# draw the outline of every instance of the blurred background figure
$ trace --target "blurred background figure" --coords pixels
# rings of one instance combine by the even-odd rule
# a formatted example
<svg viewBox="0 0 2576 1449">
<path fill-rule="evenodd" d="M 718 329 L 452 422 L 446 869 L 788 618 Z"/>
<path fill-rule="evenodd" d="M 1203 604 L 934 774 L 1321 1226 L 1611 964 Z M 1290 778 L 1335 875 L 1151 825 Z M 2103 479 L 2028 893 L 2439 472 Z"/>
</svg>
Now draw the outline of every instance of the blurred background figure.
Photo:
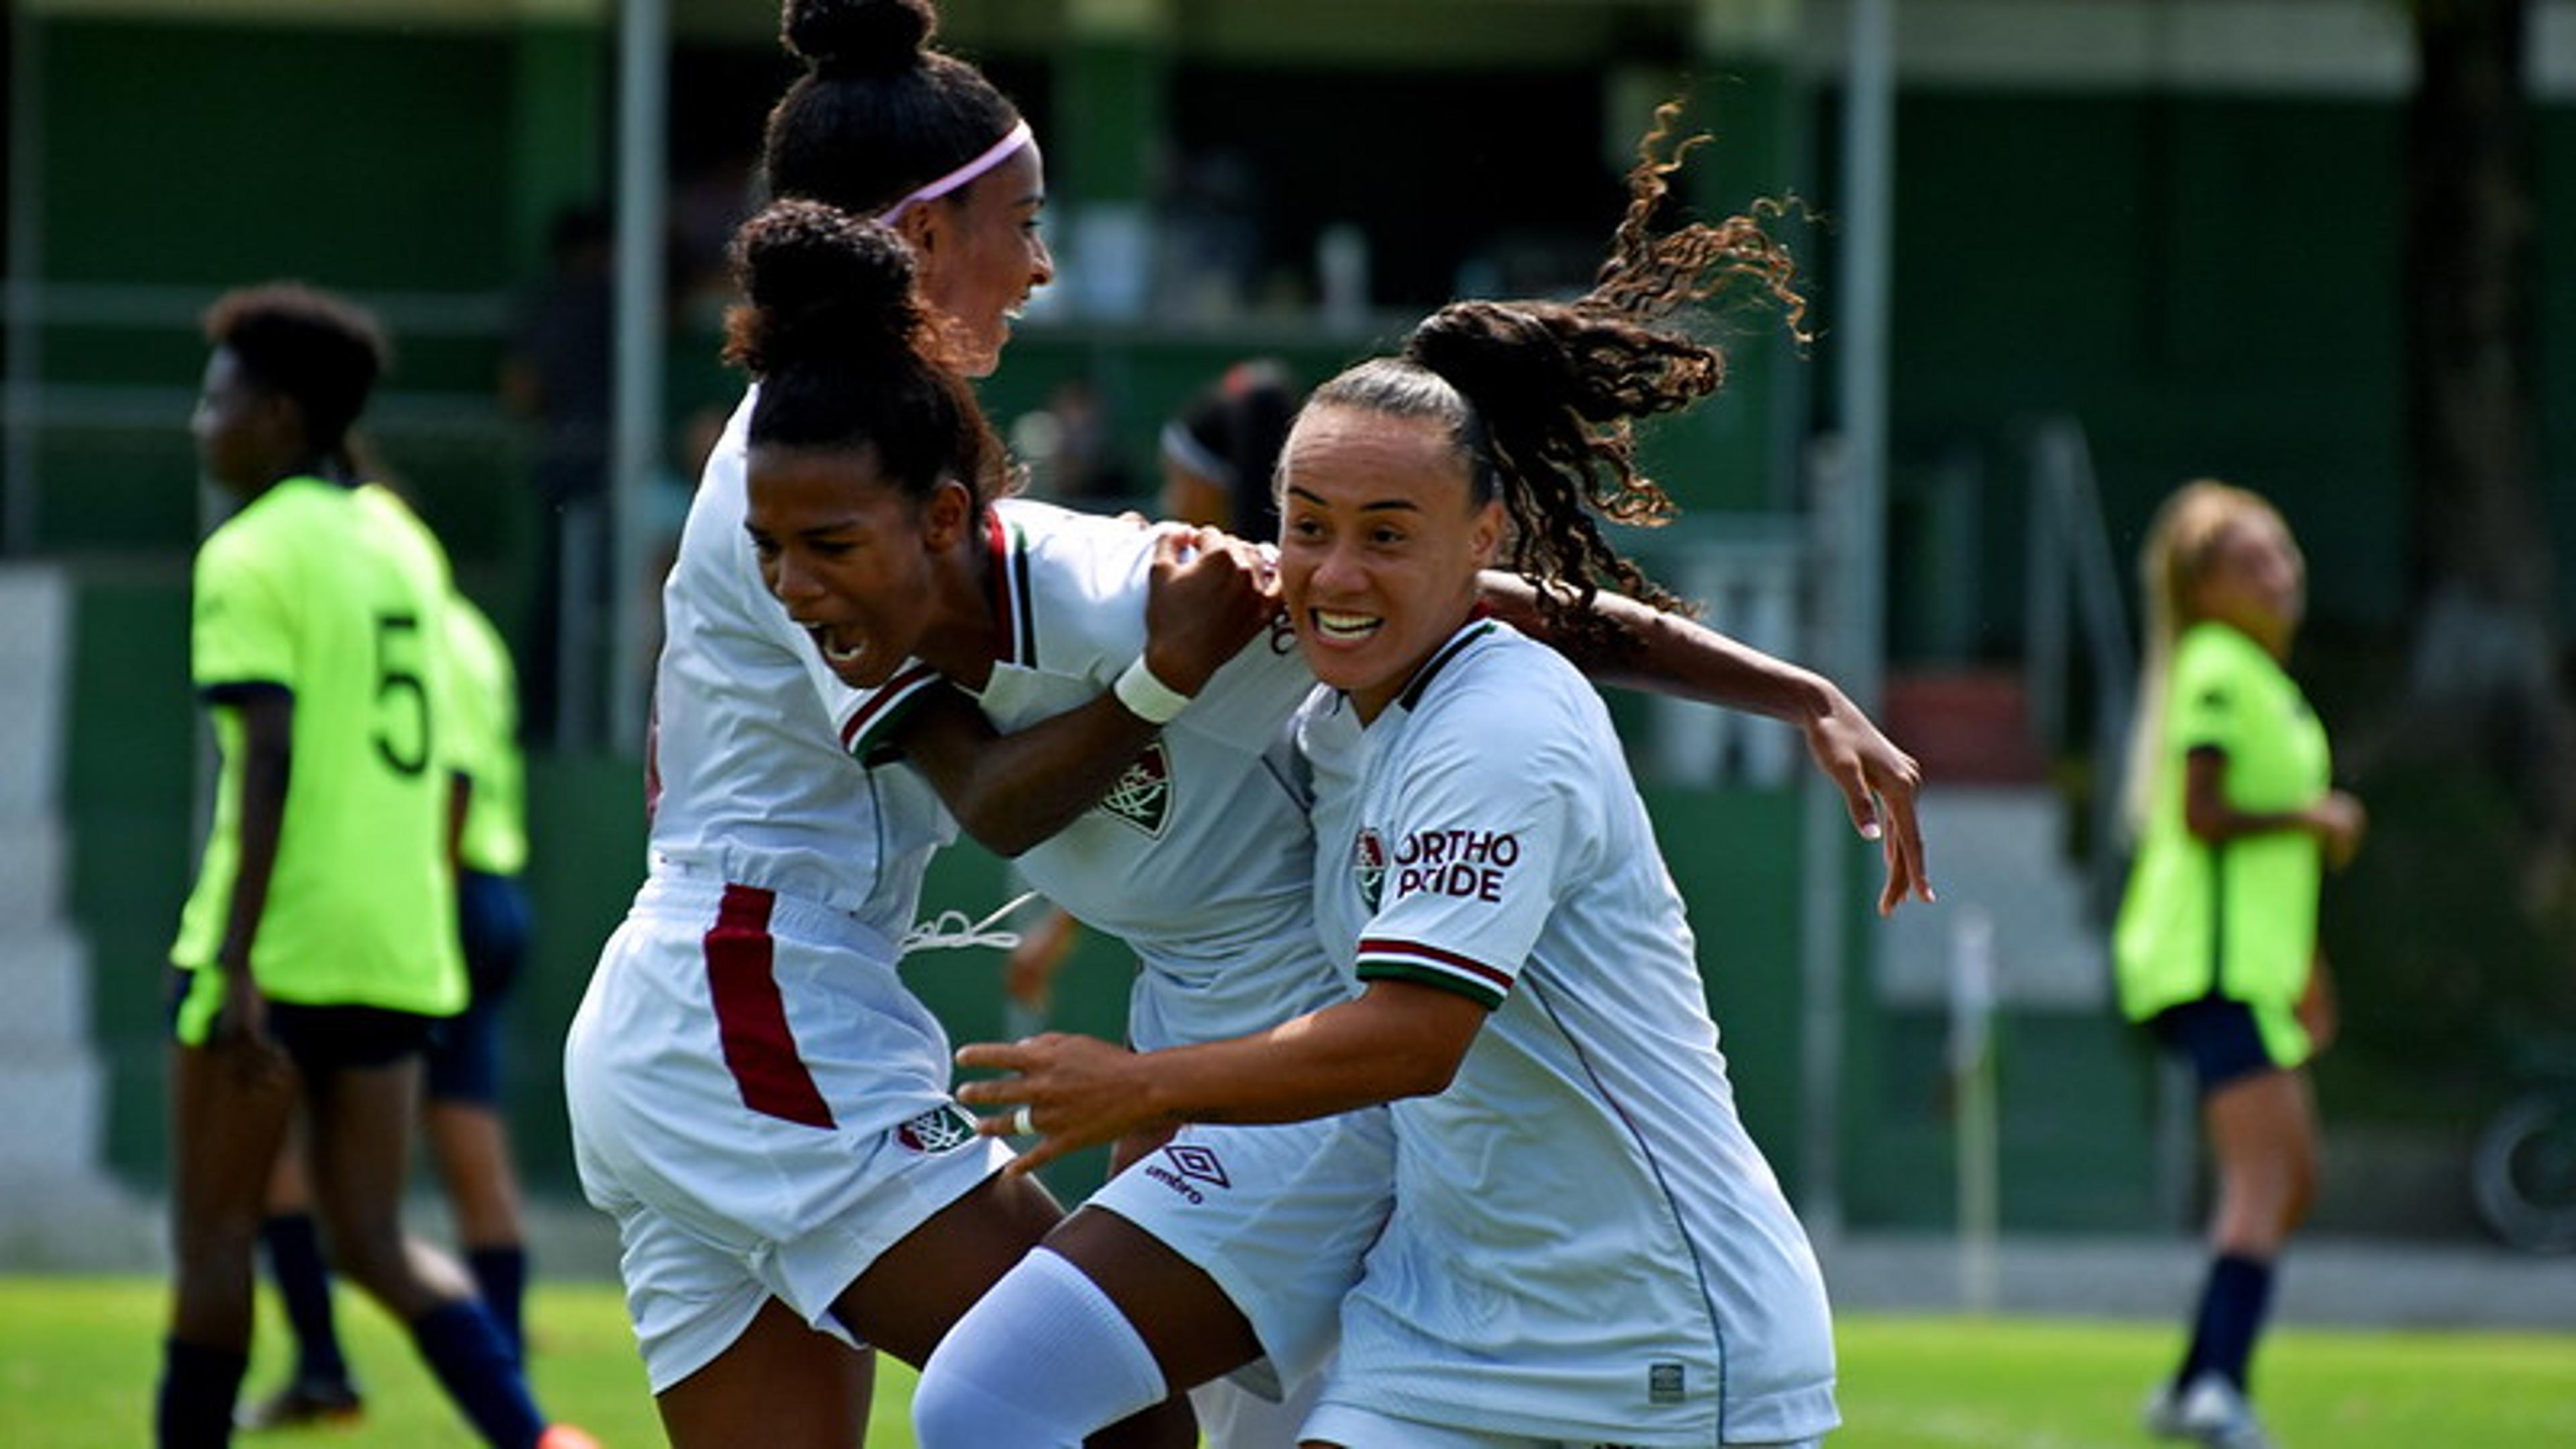
<svg viewBox="0 0 2576 1449">
<path fill-rule="evenodd" d="M 2249 1363 L 2270 1303 L 2276 1258 L 2313 1201 L 2318 1177 L 2318 1127 L 2306 1063 L 2333 1039 L 2336 1009 L 2317 933 L 2320 874 L 2351 860 L 2366 826 L 2358 800 L 2333 788 L 2327 734 L 2284 667 L 2306 610 L 2305 562 L 2278 511 L 2255 493 L 2203 480 L 2178 491 L 2152 520 L 2140 561 L 2149 624 L 2138 692 L 2129 809 L 2139 848 L 2114 940 L 2123 1009 L 2193 1070 L 2217 1175 L 2209 1268 L 2182 1365 L 2146 1406 L 2149 1431 L 2222 1449 L 2264 1449 L 2270 1443 L 2249 1406 Z"/>
<path fill-rule="evenodd" d="M 581 733 L 595 692 L 599 636 L 608 599 L 605 501 L 613 392 L 612 333 L 614 310 L 610 224 L 605 211 L 587 206 L 561 211 L 550 226 L 548 272 L 527 300 L 501 371 L 501 394 L 508 412 L 534 426 L 536 456 L 531 476 L 541 521 L 526 642 L 525 722 L 530 740 L 543 744 L 584 744 L 566 732 Z"/>
<path fill-rule="evenodd" d="M 339 298 L 292 283 L 228 292 L 205 317 L 209 356 L 192 428 L 203 470 L 241 504 L 200 546 L 194 571 L 190 666 L 225 756 L 216 814 L 170 960 L 174 1288 L 154 1414 L 157 1443 L 173 1449 L 229 1443 L 253 1325 L 254 1253 L 266 1187 L 292 1134 L 313 1184 L 331 1260 L 401 1324 L 457 1409 L 494 1449 L 587 1449 L 587 1435 L 545 1421 L 530 1396 L 513 1349 L 453 1262 L 404 1232 L 400 1214 L 424 1046 L 469 999 L 455 921 L 454 859 L 465 794 L 453 785 L 447 561 L 434 536 L 385 488 L 366 486 L 348 437 L 389 354 L 376 319 Z"/>
<path fill-rule="evenodd" d="M 1271 484 L 1276 463 L 1301 396 L 1284 363 L 1272 358 L 1253 358 L 1234 364 L 1163 427 L 1158 444 L 1162 475 L 1159 517 L 1214 525 L 1255 541 L 1276 541 L 1278 514 Z"/>
<path fill-rule="evenodd" d="M 471 989 L 467 1009 L 433 1032 L 426 1057 L 424 1127 L 464 1264 L 487 1311 L 523 1365 L 526 1357 L 523 1304 L 527 1267 L 521 1195 L 502 1104 L 503 1009 L 527 956 L 532 914 L 520 878 L 528 856 L 515 675 L 506 644 L 486 614 L 460 591 L 448 599 L 449 749 L 463 791 L 454 808 L 457 928 Z M 330 1281 L 297 1151 L 289 1150 L 278 1159 L 260 1239 L 296 1346 L 289 1381 L 241 1415 L 242 1428 L 269 1429 L 356 1419 L 363 1402 L 337 1331 Z"/>
<path fill-rule="evenodd" d="M 1023 492 L 1068 506 L 1097 511 L 1125 508 L 1135 504 L 1133 475 L 1112 436 L 1106 399 L 1089 377 L 1077 376 L 1057 384 L 1047 393 L 1044 408 L 1014 418 L 1009 436 L 1013 454 L 1029 471 Z"/>
</svg>

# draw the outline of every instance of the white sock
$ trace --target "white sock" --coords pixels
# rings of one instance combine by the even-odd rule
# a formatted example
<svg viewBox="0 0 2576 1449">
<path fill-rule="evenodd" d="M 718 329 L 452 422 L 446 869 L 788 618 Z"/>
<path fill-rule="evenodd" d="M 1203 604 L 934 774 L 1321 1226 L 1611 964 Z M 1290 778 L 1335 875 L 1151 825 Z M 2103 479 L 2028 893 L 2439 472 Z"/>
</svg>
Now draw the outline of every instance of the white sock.
<svg viewBox="0 0 2576 1449">
<path fill-rule="evenodd" d="M 985 1449 L 1004 1444 L 1023 1449 L 1077 1449 L 1084 1437 L 1162 1401 L 1168 1395 L 1162 1372 L 1138 1332 L 1093 1281 L 1061 1256 L 1042 1248 L 1033 1250 L 976 1303 L 947 1334 L 925 1364 L 913 1400 L 914 1430 L 920 1449 Z"/>
</svg>

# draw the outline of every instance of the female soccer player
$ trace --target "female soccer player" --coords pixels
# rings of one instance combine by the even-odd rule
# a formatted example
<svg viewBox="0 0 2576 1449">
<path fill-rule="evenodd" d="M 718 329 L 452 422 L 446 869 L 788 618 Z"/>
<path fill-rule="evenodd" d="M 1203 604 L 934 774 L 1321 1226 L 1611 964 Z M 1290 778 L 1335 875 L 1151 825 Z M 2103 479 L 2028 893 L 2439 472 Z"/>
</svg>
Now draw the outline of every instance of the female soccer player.
<svg viewBox="0 0 2576 1449">
<path fill-rule="evenodd" d="M 917 1363 L 960 1311 L 1060 1216 L 1035 1183 L 1001 1178 L 949 1095 L 945 1036 L 893 970 L 928 855 L 954 828 L 922 772 L 854 766 L 818 691 L 831 681 L 816 642 L 766 594 L 744 520 L 745 436 L 768 391 L 739 408 L 697 491 L 666 588 L 651 760 L 651 874 L 603 955 L 566 1045 L 568 1099 L 585 1193 L 619 1220 L 628 1302 L 664 1427 L 679 1449 L 739 1443 L 749 1424 L 775 1446 L 846 1446 L 863 1438 L 875 1347 Z M 1016 109 L 971 67 L 925 47 L 934 17 L 923 0 L 790 0 L 784 36 L 809 67 L 771 115 L 764 162 L 770 189 L 885 218 L 919 259 L 920 290 L 942 320 L 940 344 L 965 372 L 990 371 L 1007 335 L 1009 312 L 1053 272 L 1034 220 L 1043 199 L 1042 158 Z M 947 789 L 958 819 L 1008 849 L 998 831 L 1088 804 L 1137 756 L 1154 729 L 1107 697 L 977 753 L 980 766 L 1022 765 L 1055 797 L 1012 796 L 1009 820 L 978 803 L 920 731 L 944 717 L 961 737 L 991 732 L 963 701 L 924 691 L 875 717 L 876 737 L 912 745 L 912 760 Z M 881 355 L 879 384 L 916 402 L 867 443 L 926 491 L 942 476 L 989 488 L 990 445 L 967 399 L 898 347 Z M 1266 607 L 1255 582 L 1223 551 L 1183 561 L 1162 556 L 1176 627 L 1150 638 L 1161 679 L 1189 689 L 1249 633 Z M 1187 1413 L 1128 1429 L 1126 1443 L 1187 1442 Z"/>
<path fill-rule="evenodd" d="M 2318 1166 L 2317 1116 L 2304 1063 L 2333 1036 L 2334 1001 L 2316 930 L 2321 868 L 2345 864 L 2361 842 L 2367 817 L 2357 799 L 2332 787 L 2327 735 L 2283 666 L 2304 613 L 2304 562 L 2280 514 L 2255 493 L 2203 480 L 2180 489 L 2157 513 L 2140 558 L 2150 628 L 2133 738 L 2129 808 L 2139 847 L 2113 941 L 2123 1009 L 2194 1069 L 2219 1179 L 2211 1230 L 2212 1257 L 2184 1361 L 2146 1407 L 2151 1431 L 2224 1449 L 2262 1449 L 2268 1442 L 2248 1403 L 2248 1366 L 2269 1301 L 2275 1260 L 2312 1200 Z"/>
<path fill-rule="evenodd" d="M 961 822 L 1006 853 L 1025 850 L 1099 793 L 1065 770 L 1047 772 L 1055 804 L 984 786 L 997 751 L 980 719 L 899 655 L 868 648 L 867 612 L 845 613 L 804 591 L 810 564 L 838 544 L 771 513 L 762 525 L 781 583 L 817 636 L 809 638 L 752 588 L 754 557 L 742 527 L 748 406 L 710 463 L 665 601 L 671 632 L 659 683 L 663 804 L 656 820 L 657 874 L 784 871 L 858 901 L 884 890 L 908 905 L 918 862 L 881 856 L 884 819 L 928 796 L 905 771 L 855 772 L 834 756 L 845 741 L 867 757 L 892 744 L 926 769 Z M 1093 922 L 1126 932 L 1146 958 L 1134 1028 L 1147 1041 L 1231 1034 L 1339 990 L 1302 922 L 1305 823 L 1245 731 L 1201 715 L 1259 698 L 1258 717 L 1277 720 L 1306 684 L 1242 660 L 1170 731 L 1125 736 L 1113 811 L 1086 816 L 1065 832 L 1060 858 L 1090 862 L 1086 884 L 1047 885 L 1057 899 L 1090 903 Z M 1037 157 L 1014 113 L 963 66 L 918 50 L 924 28 L 858 24 L 927 11 L 913 5 L 790 7 L 790 41 L 820 60 L 772 119 L 772 188 L 890 219 L 918 257 L 921 293 L 973 366 L 989 366 L 1001 346 L 1010 307 L 1052 272 L 1030 226 L 1039 199 Z M 997 530 L 963 487 L 922 508 L 947 581 L 979 571 L 1015 584 L 988 596 L 981 619 L 941 592 L 905 600 L 901 630 L 929 603 L 1001 641 L 978 661 L 928 630 L 912 646 L 987 684 L 980 703 L 1000 723 L 1024 723 L 1100 694 L 1137 655 L 1155 542 L 1132 529 L 1023 505 Z M 774 1426 L 779 1386 L 860 1372 L 757 1284 L 707 1310 L 711 1330 L 684 1335 L 659 1327 L 653 1263 L 629 1248 L 629 1283 L 667 1424 L 703 1417 L 710 1438 L 751 1412 Z M 1911 843 L 1911 764 L 1831 690 L 1721 642 L 1742 694 L 1773 686 L 1779 713 L 1813 711 L 1809 734 L 1863 811 L 1873 788 L 1885 795 L 1896 839 Z M 621 1137 L 663 1133 L 665 1113 L 617 1121 L 613 1093 L 585 1114 L 578 1078 L 656 1077 L 652 1062 L 609 1063 L 611 1032 L 582 1032 L 572 1044 L 577 1134 L 610 1145 L 584 1162 L 594 1198 L 642 1223 L 605 1152 Z M 928 1250 L 913 1265 L 945 1276 L 941 1293 L 904 1293 L 916 1346 L 934 1338 L 978 1274 L 998 1274 L 994 1258 Z M 831 716 L 818 712 L 805 681 L 828 647 L 841 673 L 872 691 Z M 679 970 L 696 969 L 717 907 L 700 904 L 697 916 L 653 926 Z M 1204 851 L 1179 812 L 1222 811 L 1240 801 L 1243 826 Z M 1112 732 L 1137 729 L 1136 717 L 1115 701 L 1048 720 L 1045 728 L 1104 716 Z M 927 154 L 949 144 L 933 180 L 886 173 L 889 156 Z M 956 554 L 953 514 L 982 519 L 983 557 Z M 1153 884 L 1191 860 L 1201 867 L 1197 894 L 1154 891 Z M 1139 679 L 1125 694 L 1161 717 L 1172 701 Z M 1227 893 L 1224 927 L 1209 926 L 1212 880 Z M 692 1215 L 696 1188 L 653 1187 Z M 1146 846 L 1159 851 L 1151 879 L 1126 863 Z M 1257 967 L 1294 960 L 1293 977 L 1265 979 Z M 938 1142 L 953 1149 L 946 1117 L 931 1112 Z M 1659 628 L 1648 637 L 1645 664 L 1669 642 Z M 794 847 L 784 860 L 760 859 L 767 842 Z M 887 45 L 908 46 L 909 66 L 888 60 Z M 854 1400 L 857 1387 L 799 1402 Z M 1186 682 L 1157 659 L 1156 682 Z"/>
<path fill-rule="evenodd" d="M 873 401 L 849 383 L 888 304 L 882 233 L 820 208 L 786 203 L 753 220 L 740 239 L 747 307 L 735 327 L 735 353 L 760 376 L 765 416 L 773 398 L 820 399 L 821 409 L 794 433 L 756 417 L 749 436 L 750 526 L 770 584 L 856 692 L 839 712 L 842 738 L 864 759 L 875 753 L 877 723 L 945 677 L 972 689 L 995 724 L 1008 727 L 1097 692 L 1134 653 L 1148 536 L 1131 527 L 1010 498 L 986 506 L 958 485 L 888 519 L 878 459 L 835 440 Z M 1293 1381 L 1331 1339 L 1336 1303 L 1382 1218 L 1389 1172 L 1381 1123 L 1365 1120 L 1195 1135 L 1121 1178 L 1058 1238 L 1072 1311 L 1000 1315 L 1033 1331 L 1126 1346 L 1126 1352 L 1031 1387 L 1103 1422 L 1267 1352 L 1279 1377 Z M 1312 868 L 1303 807 L 1265 747 L 1312 679 L 1284 638 L 1228 663 L 1099 808 L 1020 855 L 1029 882 L 1127 940 L 1143 961 L 1130 1026 L 1144 1046 L 1224 1038 L 1346 995 L 1307 917 Z M 1809 707 L 1818 751 L 1858 782 L 1911 767 L 1821 681 L 1665 619 L 1648 655 L 1683 655 L 1712 692 L 1794 713 Z M 1063 1327 L 1121 1320 L 1188 1328 L 1151 1342 Z M 1221 1160 L 1225 1193 L 1169 1187 Z M 1021 1442 L 1029 1426 L 983 1424 L 968 1441 Z M 1900 819 L 1910 810 L 1911 775 L 1884 786 Z M 1189 1295 L 1190 1314 L 1160 1306 L 1173 1293 Z"/>
<path fill-rule="evenodd" d="M 1372 363 L 1325 386 L 1301 415 L 1282 468 L 1282 581 L 1303 653 L 1325 685 L 1299 726 L 1315 783 L 1316 908 L 1324 939 L 1367 989 L 1359 997 L 1240 1040 L 1134 1055 L 1074 1036 L 968 1048 L 960 1061 L 1023 1074 L 961 1089 L 967 1101 L 1024 1104 L 1009 1124 L 1046 1133 L 1024 1167 L 1075 1146 L 1176 1123 L 1280 1123 L 1335 1113 L 1353 1134 L 1391 1126 L 1393 1211 L 1341 1316 L 1344 1349 L 1306 1438 L 1341 1444 L 1800 1443 L 1832 1427 L 1831 1354 L 1821 1283 L 1801 1232 L 1734 1113 L 1681 911 L 1600 706 L 1562 659 L 1480 613 L 1481 569 L 1502 557 L 1539 593 L 1541 618 L 1559 635 L 1591 629 L 1575 602 L 1600 581 L 1643 582 L 1602 540 L 1586 508 L 1625 518 L 1670 507 L 1631 464 L 1624 421 L 1715 390 L 1721 357 L 1649 323 L 1721 280 L 1748 273 L 1788 300 L 1786 259 L 1746 220 L 1654 238 L 1645 229 L 1670 164 L 1650 158 L 1605 283 L 1574 306 L 1460 304 L 1423 325 L 1403 361 Z M 1130 1278 L 1151 1268 L 1085 1228 L 1087 1209 L 982 1302 L 934 1356 L 916 1397 L 916 1431 L 927 1449 L 986 1442 L 1069 1444 L 1116 1401 L 1051 1389 L 1102 1382 L 1119 1334 L 1086 1306 L 1081 1278 L 1127 1286 L 1126 1323 L 1162 1356 L 1207 1332 L 1195 1304 L 1148 1300 Z M 1169 1155 L 1165 1195 L 1223 1201 L 1238 1191 L 1226 1144 L 1272 1129 L 1187 1127 Z M 1340 1269 L 1321 1253 L 1234 1298 L 1248 1317 Z M 1132 1170 L 1094 1201 L 1152 1206 Z M 1893 870 L 1887 904 L 1929 885 Z M 1276 1206 L 1286 1228 L 1301 1221 L 1293 1197 Z M 1255 1183 L 1234 1213 L 1261 1212 Z M 1345 1110 L 1404 1097 L 1385 1114 Z"/>
<path fill-rule="evenodd" d="M 1184 1122 L 1286 1122 L 1456 1085 L 1435 1101 L 1339 1117 L 1349 1133 L 1394 1123 L 1394 1215 L 1343 1318 L 1345 1361 L 1324 1386 L 1328 1425 L 1352 1444 L 1589 1441 L 1761 1444 L 1809 1439 L 1833 1424 L 1823 1298 L 1803 1236 L 1733 1114 L 1683 920 L 1598 705 L 1557 677 L 1565 665 L 1479 614 L 1479 567 L 1507 553 L 1557 637 L 1593 629 L 1573 602 L 1601 580 L 1642 584 L 1589 524 L 1584 504 L 1621 517 L 1670 507 L 1628 460 L 1625 420 L 1717 389 L 1719 354 L 1645 324 L 1741 272 L 1788 298 L 1786 260 L 1745 220 L 1654 238 L 1645 229 L 1672 163 L 1653 160 L 1661 123 L 1633 180 L 1633 206 L 1603 288 L 1577 307 L 1454 307 L 1424 325 L 1405 364 L 1374 364 L 1320 390 L 1293 434 L 1283 473 L 1283 581 L 1309 664 L 1371 719 L 1399 693 L 1411 723 L 1363 734 L 1329 708 L 1304 723 L 1316 785 L 1316 909 L 1335 952 L 1393 922 L 1423 930 L 1383 972 L 1360 950 L 1364 997 L 1242 1041 L 1135 1057 L 1070 1035 L 968 1051 L 960 1060 L 1026 1074 L 962 1089 L 969 1101 L 1025 1104 L 1011 1126 L 1049 1134 L 1022 1163 L 1132 1129 Z M 1126 1321 L 1158 1351 L 1207 1336 L 1193 1306 L 1145 1296 L 1152 1261 L 1104 1257 L 1087 1208 L 962 1321 L 923 1376 L 913 1421 L 927 1449 L 995 1441 L 1069 1445 L 1116 1400 L 1048 1394 L 1048 1384 L 1100 1385 L 1117 1335 L 1084 1309 L 1077 1275 L 1125 1287 Z M 1187 1127 L 1167 1164 L 1164 1199 L 1248 1199 L 1230 1212 L 1261 1213 L 1260 1183 L 1236 1183 L 1227 1146 L 1261 1127 Z M 1456 633 L 1468 695 L 1419 728 L 1432 704 L 1403 685 L 1430 682 Z M 1266 1297 L 1338 1269 L 1321 1252 L 1233 1301 L 1261 1321 Z M 1627 1231 L 1566 1233 L 1565 1204 L 1628 1209 Z M 1094 1203 L 1152 1209 L 1132 1170 Z M 1930 888 L 1892 868 L 1888 898 Z M 1029 1326 L 1090 1322 L 1078 1339 Z M 1511 644 L 1462 650 L 1479 628 Z M 1623 1311 L 1588 1297 L 1616 1281 Z M 1286 1226 L 1302 1222 L 1294 1199 L 1274 1206 Z"/>
<path fill-rule="evenodd" d="M 297 1100 L 306 1103 L 308 1168 L 336 1267 L 409 1328 L 419 1352 L 486 1442 L 507 1449 L 588 1444 L 587 1436 L 539 1416 L 508 1345 L 454 1264 L 402 1233 L 398 1212 L 418 1099 L 421 1054 L 434 1025 L 465 1006 L 467 979 L 455 945 L 453 889 L 446 852 L 450 783 L 441 742 L 444 581 L 433 555 L 359 489 L 345 441 L 382 365 L 383 343 L 371 318 L 340 300 L 289 284 L 228 293 L 206 318 L 212 350 L 193 427 L 204 470 L 243 505 L 199 549 L 192 606 L 192 674 L 211 711 L 224 758 L 214 825 L 171 959 L 178 969 L 172 1073 L 176 1289 L 155 1421 L 163 1446 L 228 1443 L 252 1325 L 253 1256 L 267 1184 Z"/>
</svg>

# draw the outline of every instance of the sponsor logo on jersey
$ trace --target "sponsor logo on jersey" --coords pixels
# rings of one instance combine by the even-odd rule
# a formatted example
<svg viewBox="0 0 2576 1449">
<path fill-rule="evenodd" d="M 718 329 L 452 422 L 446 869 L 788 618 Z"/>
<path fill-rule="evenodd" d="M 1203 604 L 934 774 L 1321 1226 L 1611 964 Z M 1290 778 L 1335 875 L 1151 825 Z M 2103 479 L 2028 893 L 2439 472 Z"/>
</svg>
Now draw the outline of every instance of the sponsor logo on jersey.
<svg viewBox="0 0 2576 1449">
<path fill-rule="evenodd" d="M 1402 839 L 1387 864 L 1393 875 L 1393 895 L 1398 898 L 1422 892 L 1499 903 L 1508 874 L 1518 861 L 1519 847 L 1515 833 L 1447 829 L 1418 831 Z"/>
<path fill-rule="evenodd" d="M 895 1128 L 896 1139 L 905 1147 L 916 1152 L 935 1155 L 955 1150 L 973 1142 L 977 1135 L 975 1118 L 960 1106 L 950 1102 L 922 1114 Z"/>
<path fill-rule="evenodd" d="M 1146 1179 L 1162 1183 L 1194 1205 L 1203 1205 L 1207 1197 L 1199 1185 L 1220 1189 L 1230 1189 L 1231 1183 L 1217 1154 L 1202 1145 L 1175 1142 L 1162 1148 L 1156 1160 L 1149 1160 L 1141 1169 Z"/>
<path fill-rule="evenodd" d="M 1157 840 L 1161 837 L 1169 816 L 1171 795 L 1171 770 L 1169 756 L 1159 736 L 1137 757 L 1103 795 L 1096 808 Z"/>
<path fill-rule="evenodd" d="M 1373 913 L 1379 908 L 1387 863 L 1387 856 L 1383 840 L 1373 828 L 1363 828 L 1353 844 L 1352 867 L 1366 909 Z"/>
<path fill-rule="evenodd" d="M 1681 1403 L 1685 1397 L 1685 1367 L 1681 1362 L 1667 1362 L 1650 1363 L 1648 1371 L 1648 1395 L 1650 1403 L 1661 1405 Z"/>
</svg>

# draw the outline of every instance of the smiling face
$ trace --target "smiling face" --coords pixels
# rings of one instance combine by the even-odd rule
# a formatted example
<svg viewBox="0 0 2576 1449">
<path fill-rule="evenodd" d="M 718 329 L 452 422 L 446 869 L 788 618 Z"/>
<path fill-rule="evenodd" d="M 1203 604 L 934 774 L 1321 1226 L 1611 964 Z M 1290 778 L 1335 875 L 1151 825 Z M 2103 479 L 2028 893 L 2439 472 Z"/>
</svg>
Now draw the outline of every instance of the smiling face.
<svg viewBox="0 0 2576 1449">
<path fill-rule="evenodd" d="M 835 675 L 854 688 L 881 687 L 908 658 L 929 658 L 940 626 L 935 578 L 940 556 L 955 544 L 972 514 L 971 499 L 961 484 L 946 483 L 925 503 L 879 476 L 872 448 L 834 449 L 758 445 L 749 453 L 747 526 L 765 585 L 810 636 Z"/>
<path fill-rule="evenodd" d="M 919 290 L 931 306 L 952 321 L 965 352 L 955 363 L 967 376 L 987 376 L 996 368 L 1014 316 L 1031 293 L 1054 279 L 1053 262 L 1037 226 L 1045 195 L 1042 157 L 1034 140 L 954 194 L 908 210 L 897 224 L 920 260 Z"/>
<path fill-rule="evenodd" d="M 1318 679 L 1349 694 L 1363 722 L 1372 721 L 1470 615 L 1477 597 L 1477 572 L 1492 562 L 1504 531 L 1501 502 L 1472 503 L 1467 461 L 1452 442 L 1447 424 L 1429 417 L 1397 417 L 1343 404 L 1308 408 L 1292 432 L 1281 462 L 1283 489 L 1279 569 L 1283 594 L 1310 666 Z"/>
</svg>

